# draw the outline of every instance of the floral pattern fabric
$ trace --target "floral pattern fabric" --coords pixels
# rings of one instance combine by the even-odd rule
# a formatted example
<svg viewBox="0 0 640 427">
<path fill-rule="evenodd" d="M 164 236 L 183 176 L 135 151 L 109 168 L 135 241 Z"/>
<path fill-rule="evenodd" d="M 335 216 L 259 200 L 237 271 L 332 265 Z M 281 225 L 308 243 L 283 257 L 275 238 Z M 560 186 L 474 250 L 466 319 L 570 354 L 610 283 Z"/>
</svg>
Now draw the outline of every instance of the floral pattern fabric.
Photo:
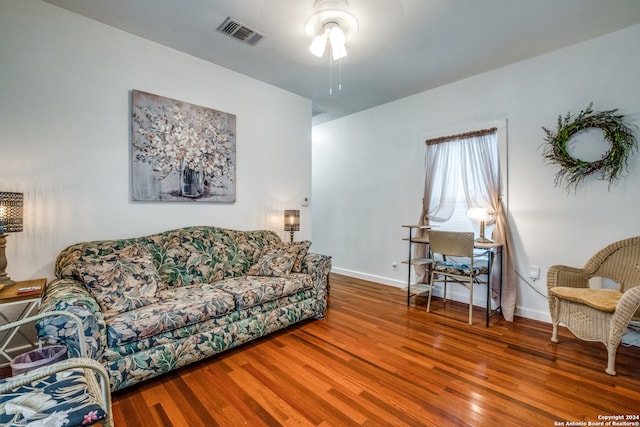
<svg viewBox="0 0 640 427">
<path fill-rule="evenodd" d="M 296 245 L 276 245 L 263 248 L 258 259 L 255 264 L 250 267 L 247 273 L 248 275 L 257 276 L 283 277 L 289 275 L 300 252 L 301 247 Z"/>
<path fill-rule="evenodd" d="M 159 295 L 160 301 L 156 304 L 150 305 L 137 310 L 131 311 L 106 319 L 108 343 L 109 347 L 114 347 L 187 326 L 229 313 L 235 309 L 234 298 L 228 293 L 215 289 L 210 285 L 193 285 L 191 286 L 163 291 Z"/>
<path fill-rule="evenodd" d="M 76 273 L 77 267 L 88 260 L 104 260 L 110 258 L 113 254 L 129 246 L 143 246 L 150 252 L 161 282 L 169 288 L 199 283 L 212 283 L 227 277 L 235 277 L 245 274 L 250 266 L 254 264 L 263 247 L 276 245 L 282 242 L 277 234 L 266 230 L 250 231 L 238 231 L 214 227 L 199 226 L 178 229 L 144 237 L 111 241 L 94 241 L 75 244 L 63 250 L 57 257 L 54 272 L 56 277 L 80 279 Z"/>
<path fill-rule="evenodd" d="M 235 305 L 238 310 L 252 307 L 262 303 L 275 300 L 295 293 L 301 290 L 310 289 L 312 286 L 311 278 L 305 274 L 295 273 L 285 277 L 268 277 L 248 276 L 224 280 L 215 284 L 216 289 L 222 290 L 232 295 L 235 300 Z"/>
<path fill-rule="evenodd" d="M 469 264 L 452 262 L 448 261 L 437 261 L 434 267 L 435 272 L 440 272 L 452 274 L 460 274 L 469 276 L 471 272 L 471 268 Z M 474 265 L 473 270 L 475 275 L 488 274 L 489 271 L 487 265 Z"/>
<path fill-rule="evenodd" d="M 328 277 L 331 267 L 331 257 L 312 253 L 300 254 L 300 273 L 292 273 L 285 277 L 247 276 L 250 267 L 256 263 L 264 248 L 282 245 L 280 238 L 271 231 L 238 231 L 205 226 L 183 228 L 145 237 L 110 241 L 98 241 L 75 244 L 62 251 L 56 260 L 55 269 L 57 279 L 47 285 L 40 311 L 68 310 L 82 319 L 91 357 L 103 363 L 109 373 L 112 391 L 118 390 L 215 354 L 309 318 L 323 318 L 327 305 Z M 121 313 L 103 312 L 99 304 L 82 282 L 78 272 L 83 263 L 112 260 L 115 253 L 132 246 L 144 248 L 150 254 L 159 277 L 156 301 L 151 304 Z M 73 336 L 75 327 L 65 318 L 54 317 L 41 320 L 36 326 L 40 337 L 47 344 L 67 344 L 71 356 L 79 354 Z"/>
<path fill-rule="evenodd" d="M 105 418 L 106 414 L 87 383 L 87 379 L 82 370 L 76 369 L 61 372 L 33 382 L 29 385 L 20 387 L 11 392 L 0 395 L 0 426 L 67 426 L 92 425 Z M 9 378 L 0 380 L 3 384 L 11 379 Z"/>
<path fill-rule="evenodd" d="M 298 252 L 291 271 L 295 273 L 300 273 L 302 270 L 302 263 L 307 254 L 309 249 L 311 245 L 311 241 L 301 241 L 295 242 L 286 243 L 286 245 L 297 246 L 298 248 Z"/>
<path fill-rule="evenodd" d="M 158 301 L 156 295 L 160 281 L 150 254 L 145 250 L 135 246 L 125 248 L 104 259 L 88 261 L 78 266 L 77 274 L 85 284 L 100 306 L 105 316 L 121 313 L 143 307 Z"/>
<path fill-rule="evenodd" d="M 58 310 L 71 312 L 82 319 L 89 357 L 96 360 L 100 360 L 104 349 L 107 345 L 107 329 L 105 319 L 100 307 L 95 298 L 91 295 L 82 282 L 71 279 L 57 279 L 47 285 L 39 312 L 45 312 Z M 61 343 L 67 345 L 69 357 L 81 357 L 75 324 L 66 316 L 49 317 L 36 323 L 36 328 L 39 336 L 45 344 L 52 344 Z"/>
</svg>

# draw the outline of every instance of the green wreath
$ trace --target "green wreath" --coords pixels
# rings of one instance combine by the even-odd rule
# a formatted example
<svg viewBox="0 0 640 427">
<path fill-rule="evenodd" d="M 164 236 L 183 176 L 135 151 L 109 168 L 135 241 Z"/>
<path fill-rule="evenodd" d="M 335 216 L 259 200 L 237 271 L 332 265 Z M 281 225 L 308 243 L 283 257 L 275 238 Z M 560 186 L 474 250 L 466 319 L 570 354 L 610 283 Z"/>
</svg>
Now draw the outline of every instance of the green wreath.
<svg viewBox="0 0 640 427">
<path fill-rule="evenodd" d="M 610 187 L 612 183 L 628 166 L 628 157 L 637 147 L 637 142 L 633 133 L 633 129 L 638 127 L 626 123 L 623 115 L 616 114 L 617 109 L 599 112 L 593 112 L 592 103 L 575 118 L 569 113 L 564 117 L 559 116 L 557 133 L 542 127 L 547 135 L 543 154 L 549 163 L 558 164 L 561 168 L 556 174 L 555 183 L 556 187 L 564 180 L 568 189 L 575 189 L 581 180 L 594 173 L 601 172 L 601 179 L 608 181 Z M 589 162 L 578 159 L 570 155 L 567 150 L 567 142 L 576 134 L 589 128 L 598 128 L 602 130 L 605 138 L 610 144 L 609 150 L 597 161 Z"/>
</svg>

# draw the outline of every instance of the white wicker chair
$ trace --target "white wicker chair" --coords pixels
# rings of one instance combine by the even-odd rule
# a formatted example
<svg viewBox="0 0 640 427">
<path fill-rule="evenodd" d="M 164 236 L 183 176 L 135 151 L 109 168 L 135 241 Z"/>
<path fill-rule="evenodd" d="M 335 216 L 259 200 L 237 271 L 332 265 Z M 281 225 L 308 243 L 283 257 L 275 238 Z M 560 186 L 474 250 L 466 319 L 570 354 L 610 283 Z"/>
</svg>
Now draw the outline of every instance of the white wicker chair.
<svg viewBox="0 0 640 427">
<path fill-rule="evenodd" d="M 640 236 L 612 243 L 594 255 L 583 268 L 555 265 L 549 268 L 547 278 L 549 305 L 553 328 L 551 342 L 558 343 L 558 326 L 561 322 L 577 337 L 583 340 L 602 342 L 606 347 L 608 354 L 607 373 L 615 376 L 615 360 L 617 348 L 630 321 L 640 317 Z M 588 281 L 595 277 L 607 278 L 617 283 L 617 289 L 591 289 Z"/>
<path fill-rule="evenodd" d="M 0 380 L 0 415 L 11 413 L 7 409 L 8 401 L 4 398 L 9 394 L 13 403 L 17 402 L 27 410 L 39 411 L 35 407 L 42 403 L 44 398 L 46 407 L 46 400 L 51 401 L 50 397 L 44 396 L 42 391 L 43 387 L 55 388 L 57 380 L 64 382 L 70 378 L 69 374 L 75 375 L 83 380 L 80 385 L 85 391 L 85 397 L 74 396 L 74 404 L 80 405 L 89 402 L 94 403 L 106 413 L 106 418 L 99 421 L 106 427 L 112 427 L 113 423 L 111 407 L 111 398 L 108 375 L 103 365 L 96 361 L 87 357 L 79 357 L 64 360 L 26 372 L 22 374 Z M 66 315 L 75 322 L 79 338 L 80 354 L 87 356 L 87 351 L 81 319 L 71 313 L 62 311 L 54 311 L 33 316 L 14 322 L 0 326 L 0 332 L 11 330 L 45 317 Z M 54 411 L 63 401 L 57 401 Z M 72 424 L 67 425 L 86 425 L 86 419 L 84 423 Z M 40 416 L 48 415 L 41 412 Z M 34 395 L 30 400 L 29 395 Z"/>
</svg>

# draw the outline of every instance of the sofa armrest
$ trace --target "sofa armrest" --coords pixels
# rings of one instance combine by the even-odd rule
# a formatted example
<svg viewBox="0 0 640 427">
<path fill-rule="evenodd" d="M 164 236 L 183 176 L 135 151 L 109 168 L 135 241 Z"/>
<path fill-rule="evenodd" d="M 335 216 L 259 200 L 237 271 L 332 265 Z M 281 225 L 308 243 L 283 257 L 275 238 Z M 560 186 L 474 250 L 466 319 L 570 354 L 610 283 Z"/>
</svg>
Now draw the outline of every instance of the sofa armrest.
<svg viewBox="0 0 640 427">
<path fill-rule="evenodd" d="M 310 274 L 315 288 L 326 288 L 328 291 L 328 278 L 331 268 L 331 256 L 312 253 L 308 253 L 303 260 L 302 267 L 302 273 Z"/>
<path fill-rule="evenodd" d="M 44 313 L 54 311 L 66 311 L 76 315 L 82 322 L 89 358 L 100 361 L 107 343 L 105 319 L 96 300 L 79 280 L 67 279 L 57 279 L 47 285 L 39 313 Z M 75 324 L 62 316 L 54 316 L 39 320 L 36 324 L 39 339 L 48 344 L 63 344 L 67 346 L 72 357 L 80 357 L 80 351 Z"/>
</svg>

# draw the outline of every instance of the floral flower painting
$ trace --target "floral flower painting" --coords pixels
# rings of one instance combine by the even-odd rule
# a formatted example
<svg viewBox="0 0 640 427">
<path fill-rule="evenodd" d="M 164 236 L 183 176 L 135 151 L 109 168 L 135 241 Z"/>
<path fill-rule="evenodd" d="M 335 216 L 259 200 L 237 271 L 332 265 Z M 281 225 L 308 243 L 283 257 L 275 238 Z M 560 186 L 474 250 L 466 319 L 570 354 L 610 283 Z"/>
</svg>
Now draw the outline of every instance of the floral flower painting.
<svg viewBox="0 0 640 427">
<path fill-rule="evenodd" d="M 132 200 L 137 201 L 168 201 L 235 202 L 236 136 L 236 115 L 139 91 L 132 90 Z"/>
</svg>

